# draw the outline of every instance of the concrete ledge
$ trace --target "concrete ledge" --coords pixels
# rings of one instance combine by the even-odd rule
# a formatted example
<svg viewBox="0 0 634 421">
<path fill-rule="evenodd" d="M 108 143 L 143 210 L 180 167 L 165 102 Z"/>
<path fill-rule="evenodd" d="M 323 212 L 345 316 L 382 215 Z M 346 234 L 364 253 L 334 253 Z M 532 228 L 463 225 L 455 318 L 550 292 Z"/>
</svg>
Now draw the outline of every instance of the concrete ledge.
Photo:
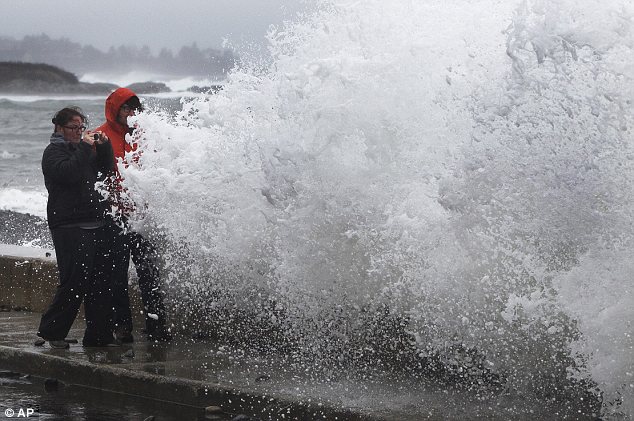
<svg viewBox="0 0 634 421">
<path fill-rule="evenodd" d="M 31 247 L 8 244 L 0 244 L 0 255 L 10 257 L 30 259 L 38 259 L 55 263 L 55 254 L 54 250 L 42 248 Z"/>
<path fill-rule="evenodd" d="M 319 404 L 301 402 L 292 396 L 259 395 L 237 390 L 227 386 L 179 378 L 175 378 L 103 365 L 71 360 L 60 356 L 50 355 L 0 345 L 0 365 L 19 372 L 44 377 L 50 377 L 58 379 L 64 383 L 178 404 L 202 408 L 213 405 L 222 408 L 223 412 L 230 414 L 246 414 L 259 417 L 293 419 L 373 420 L 378 418 L 346 410 L 334 408 Z"/>
<path fill-rule="evenodd" d="M 15 246 L 1 245 L 0 252 L 5 255 L 0 256 L 0 290 L 5 291 L 0 297 L 0 306 L 25 309 L 40 312 L 44 311 L 52 298 L 58 283 L 58 275 L 56 263 L 51 251 L 46 250 Z"/>
<path fill-rule="evenodd" d="M 0 307 L 7 309 L 24 310 L 42 313 L 46 311 L 55 293 L 59 280 L 55 254 L 53 250 L 4 244 L 0 244 L 0 291 L 6 292 L 0 295 Z M 142 308 L 141 298 L 137 288 L 129 288 L 131 308 L 136 315 Z"/>
</svg>

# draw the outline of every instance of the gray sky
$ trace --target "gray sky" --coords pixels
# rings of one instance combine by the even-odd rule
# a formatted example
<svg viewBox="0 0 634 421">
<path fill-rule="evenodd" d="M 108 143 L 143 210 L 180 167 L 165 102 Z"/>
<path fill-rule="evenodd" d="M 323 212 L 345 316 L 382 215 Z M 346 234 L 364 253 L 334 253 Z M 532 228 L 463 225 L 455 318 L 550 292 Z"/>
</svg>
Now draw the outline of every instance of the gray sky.
<svg viewBox="0 0 634 421">
<path fill-rule="evenodd" d="M 220 48 L 225 37 L 235 44 L 246 43 L 263 44 L 266 31 L 270 24 L 280 24 L 302 9 L 302 0 L 110 0 L 0 0 L 0 36 L 8 36 L 20 39 L 25 35 L 47 34 L 52 38 L 66 37 L 81 44 L 90 44 L 104 51 L 111 46 L 126 45 L 149 46 L 155 55 L 163 46 L 175 50 L 196 41 L 199 48 Z"/>
</svg>

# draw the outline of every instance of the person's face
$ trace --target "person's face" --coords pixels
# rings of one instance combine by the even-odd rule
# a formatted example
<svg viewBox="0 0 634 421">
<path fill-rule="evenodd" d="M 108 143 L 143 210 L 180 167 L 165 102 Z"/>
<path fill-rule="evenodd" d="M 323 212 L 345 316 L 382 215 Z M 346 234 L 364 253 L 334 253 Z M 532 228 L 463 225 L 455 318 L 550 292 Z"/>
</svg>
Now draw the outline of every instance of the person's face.
<svg viewBox="0 0 634 421">
<path fill-rule="evenodd" d="M 129 105 L 125 104 L 120 107 L 117 118 L 117 121 L 121 124 L 127 127 L 128 125 L 127 120 L 129 116 L 131 116 L 135 115 L 137 110 Z"/>
<path fill-rule="evenodd" d="M 75 116 L 63 126 L 59 126 L 60 130 L 65 139 L 73 143 L 80 143 L 85 127 L 82 118 L 78 116 Z"/>
</svg>

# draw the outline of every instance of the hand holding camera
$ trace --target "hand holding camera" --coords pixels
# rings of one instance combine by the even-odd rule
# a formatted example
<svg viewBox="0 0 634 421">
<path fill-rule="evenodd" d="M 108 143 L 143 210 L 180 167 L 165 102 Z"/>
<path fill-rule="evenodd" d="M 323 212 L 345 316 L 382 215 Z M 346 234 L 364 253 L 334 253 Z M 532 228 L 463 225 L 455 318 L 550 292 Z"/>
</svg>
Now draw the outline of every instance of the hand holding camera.
<svg viewBox="0 0 634 421">
<path fill-rule="evenodd" d="M 87 143 L 92 146 L 94 143 L 101 144 L 108 143 L 109 139 L 103 132 L 99 131 L 87 131 L 84 135 L 83 140 Z"/>
</svg>

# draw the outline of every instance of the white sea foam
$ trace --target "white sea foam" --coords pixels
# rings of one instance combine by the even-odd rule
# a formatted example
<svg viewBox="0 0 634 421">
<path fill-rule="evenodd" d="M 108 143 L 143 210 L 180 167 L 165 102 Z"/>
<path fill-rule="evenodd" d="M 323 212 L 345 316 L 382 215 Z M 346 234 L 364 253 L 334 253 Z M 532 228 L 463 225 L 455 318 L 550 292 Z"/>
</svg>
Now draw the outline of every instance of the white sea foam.
<svg viewBox="0 0 634 421">
<path fill-rule="evenodd" d="M 160 75 L 146 72 L 133 71 L 123 74 L 112 74 L 90 73 L 83 74 L 79 79 L 81 82 L 90 83 L 112 83 L 121 86 L 127 86 L 133 83 L 139 82 L 156 81 L 156 78 Z"/>
<path fill-rule="evenodd" d="M 44 218 L 46 217 L 46 212 L 47 196 L 46 192 L 30 190 L 29 191 L 12 188 L 0 189 L 0 209 L 5 210 L 10 210 L 16 212 L 34 215 Z"/>
<path fill-rule="evenodd" d="M 458 342 L 484 352 L 490 365 L 516 389 L 549 396 L 569 374 L 596 382 L 602 395 L 605 414 L 634 414 L 632 268 L 627 262 L 634 251 L 634 145 L 631 106 L 634 85 L 632 5 L 629 1 L 517 1 L 339 1 L 322 3 L 321 11 L 270 36 L 273 64 L 264 71 L 246 68 L 234 71 L 219 95 L 185 103 L 176 123 L 162 116 L 143 114 L 137 118 L 145 132 L 139 141 L 144 152 L 138 163 L 124 170 L 126 186 L 137 203 L 143 203 L 145 222 L 159 227 L 173 242 L 166 252 L 168 276 L 185 301 L 205 296 L 210 284 L 222 293 L 205 305 L 247 310 L 272 302 L 282 315 L 263 312 L 257 318 L 279 322 L 309 353 L 345 352 L 353 339 L 364 335 L 363 316 L 383 305 L 407 321 L 408 331 L 423 355 L 449 349 Z M 195 265 L 176 265 L 184 259 Z"/>
<path fill-rule="evenodd" d="M 15 153 L 7 152 L 9 151 L 4 150 L 0 155 L 0 159 L 14 160 L 15 159 L 19 158 L 20 155 Z"/>
<path fill-rule="evenodd" d="M 89 73 L 83 75 L 80 79 L 82 82 L 93 83 L 113 83 L 119 86 L 127 86 L 133 83 L 150 81 L 154 82 L 163 83 L 174 93 L 183 93 L 193 86 L 203 87 L 215 85 L 223 82 L 213 79 L 194 77 L 174 78 L 163 75 L 144 72 L 133 71 L 125 74 L 111 75 L 107 74 Z"/>
<path fill-rule="evenodd" d="M 170 79 L 160 78 L 159 80 L 167 85 L 172 91 L 179 92 L 183 92 L 194 86 L 205 87 L 221 84 L 224 82 L 212 79 L 187 77 L 187 78 L 174 79 Z"/>
</svg>

